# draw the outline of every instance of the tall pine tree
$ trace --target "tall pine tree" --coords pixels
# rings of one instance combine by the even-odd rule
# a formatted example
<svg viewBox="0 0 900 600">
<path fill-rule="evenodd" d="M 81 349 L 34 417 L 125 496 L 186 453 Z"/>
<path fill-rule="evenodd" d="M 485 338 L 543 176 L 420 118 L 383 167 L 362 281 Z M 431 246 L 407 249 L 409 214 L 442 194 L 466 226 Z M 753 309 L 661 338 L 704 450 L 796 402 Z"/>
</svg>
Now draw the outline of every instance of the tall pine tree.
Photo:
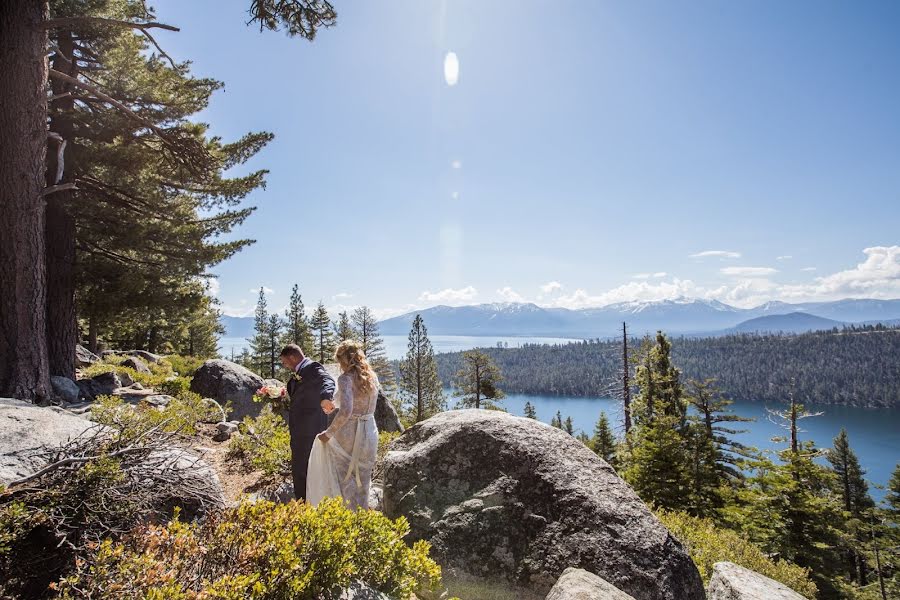
<svg viewBox="0 0 900 600">
<path fill-rule="evenodd" d="M 267 367 L 270 359 L 270 346 L 269 327 L 270 317 L 268 311 L 268 303 L 266 297 L 266 292 L 264 287 L 260 287 L 257 304 L 254 315 L 254 335 L 249 341 L 254 371 L 262 376 L 266 376 L 269 370 Z"/>
<path fill-rule="evenodd" d="M 418 422 L 446 409 L 441 380 L 438 377 L 433 348 L 428 337 L 427 329 L 421 316 L 417 314 L 412 324 L 408 338 L 408 347 L 406 357 L 400 364 L 400 372 L 399 389 L 404 410 L 412 422 Z"/>
<path fill-rule="evenodd" d="M 500 370 L 489 355 L 479 350 L 472 350 L 463 353 L 462 357 L 463 367 L 457 372 L 454 382 L 454 396 L 458 398 L 457 408 L 483 408 L 497 410 L 503 410 L 498 403 L 505 395 L 497 386 L 502 377 Z"/>
<path fill-rule="evenodd" d="M 394 383 L 394 376 L 393 369 L 385 354 L 384 342 L 379 333 L 377 320 L 372 310 L 366 306 L 361 306 L 354 310 L 350 317 L 355 333 L 355 338 L 359 341 L 368 360 L 377 374 L 382 387 L 392 387 Z"/>
<path fill-rule="evenodd" d="M 349 314 L 345 311 L 343 311 L 338 314 L 338 320 L 333 324 L 335 337 L 337 342 L 349 340 L 354 338 L 355 332 L 350 321 Z"/>
<path fill-rule="evenodd" d="M 332 360 L 335 347 L 331 325 L 331 321 L 324 303 L 320 301 L 310 320 L 310 327 L 313 338 L 313 356 L 318 362 L 323 363 Z"/>
<path fill-rule="evenodd" d="M 605 412 L 601 412 L 600 416 L 595 426 L 594 433 L 590 441 L 590 447 L 596 454 L 612 466 L 616 467 L 616 441 Z"/>
<path fill-rule="evenodd" d="M 308 319 L 305 313 L 305 307 L 300 293 L 298 284 L 293 284 L 288 306 L 285 312 L 284 331 L 282 345 L 293 344 L 300 346 L 305 355 L 311 355 L 313 349 L 312 336 L 310 332 Z"/>
</svg>

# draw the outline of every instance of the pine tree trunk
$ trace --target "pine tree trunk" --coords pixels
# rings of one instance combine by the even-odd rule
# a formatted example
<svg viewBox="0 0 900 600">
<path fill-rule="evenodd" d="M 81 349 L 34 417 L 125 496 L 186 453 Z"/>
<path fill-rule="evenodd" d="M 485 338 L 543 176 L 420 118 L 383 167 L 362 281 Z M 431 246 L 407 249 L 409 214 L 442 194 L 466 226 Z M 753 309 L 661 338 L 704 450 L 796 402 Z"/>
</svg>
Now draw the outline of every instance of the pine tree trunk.
<svg viewBox="0 0 900 600">
<path fill-rule="evenodd" d="M 50 373 L 71 378 L 75 377 L 75 346 L 77 342 L 77 331 L 75 297 L 75 220 L 71 210 L 74 194 L 73 190 L 62 190 L 47 197 L 46 212 L 47 306 L 47 341 Z M 72 148 L 74 99 L 70 95 L 53 100 L 54 113 L 50 123 L 50 131 L 58 133 L 66 143 L 63 176 L 57 181 L 59 141 L 51 143 L 47 158 L 47 185 L 73 182 Z M 65 59 L 73 57 L 73 44 L 71 32 L 60 31 L 58 38 L 59 51 L 53 62 L 53 69 L 75 76 L 75 65 Z M 69 84 L 55 80 L 51 83 L 53 94 L 58 95 L 72 91 Z"/>
<path fill-rule="evenodd" d="M 96 317 L 92 315 L 89 318 L 89 349 L 92 353 L 97 354 L 99 349 L 98 344 L 99 325 Z"/>
<path fill-rule="evenodd" d="M 46 332 L 46 273 L 45 252 L 44 165 L 47 137 L 47 101 L 45 89 L 48 73 L 46 57 L 47 35 L 41 24 L 49 15 L 45 0 L 3 0 L 0 4 L 0 71 L 2 78 L 0 89 L 0 226 L 0 362 L 0 395 L 41 402 L 50 401 L 50 390 Z"/>
</svg>

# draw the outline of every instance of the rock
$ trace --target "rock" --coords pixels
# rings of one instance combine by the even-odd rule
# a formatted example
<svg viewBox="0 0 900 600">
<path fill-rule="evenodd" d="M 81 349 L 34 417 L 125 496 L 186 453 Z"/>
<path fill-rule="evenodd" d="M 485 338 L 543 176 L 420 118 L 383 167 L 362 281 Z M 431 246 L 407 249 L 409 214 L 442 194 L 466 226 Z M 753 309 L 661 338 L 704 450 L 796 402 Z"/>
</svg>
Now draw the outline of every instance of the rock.
<svg viewBox="0 0 900 600">
<path fill-rule="evenodd" d="M 480 577 L 497 576 L 546 594 L 566 568 L 572 566 L 588 570 L 639 600 L 701 600 L 706 598 L 700 575 L 684 548 L 652 514 L 648 508 L 610 466 L 573 437 L 544 423 L 495 411 L 470 409 L 446 411 L 417 424 L 394 441 L 384 463 L 384 513 L 391 518 L 406 516 L 411 528 L 410 541 L 423 539 L 431 541 L 433 555 L 440 564 Z"/>
<path fill-rule="evenodd" d="M 124 367 L 131 368 L 139 373 L 146 374 L 151 374 L 151 371 L 147 365 L 139 358 L 133 356 L 124 360 L 121 364 Z"/>
<path fill-rule="evenodd" d="M 217 424 L 217 433 L 213 436 L 213 440 L 220 442 L 227 441 L 238 431 L 238 427 L 237 423 L 231 422 L 221 422 Z"/>
<path fill-rule="evenodd" d="M 143 391 L 145 389 L 141 383 L 137 382 L 135 382 L 129 386 L 125 386 L 133 390 L 139 391 Z"/>
<path fill-rule="evenodd" d="M 154 394 L 143 398 L 142 401 L 150 405 L 157 407 L 165 407 L 169 405 L 175 398 L 169 395 L 161 394 Z"/>
<path fill-rule="evenodd" d="M 293 483 L 290 481 L 284 481 L 277 485 L 264 488 L 256 492 L 247 495 L 247 498 L 252 501 L 264 500 L 279 503 L 287 503 L 295 500 Z"/>
<path fill-rule="evenodd" d="M 43 408 L 19 400 L 0 398 L 0 485 L 7 485 L 12 481 L 33 473 L 44 465 L 36 455 L 42 448 L 60 446 L 90 430 L 101 426 L 61 409 Z M 161 450 L 160 470 L 178 471 L 181 476 L 194 481 L 194 486 L 208 493 L 218 500 L 218 506 L 225 506 L 224 496 L 218 477 L 211 467 L 197 455 L 178 447 Z M 187 506 L 187 512 L 195 511 L 197 507 Z"/>
<path fill-rule="evenodd" d="M 341 591 L 338 600 L 392 600 L 391 597 L 370 587 L 364 583 L 356 581 L 350 584 L 350 586 Z"/>
<path fill-rule="evenodd" d="M 758 573 L 730 562 L 718 562 L 713 565 L 713 574 L 708 587 L 708 600 L 803 600 L 803 596 L 783 584 Z"/>
<path fill-rule="evenodd" d="M 89 400 L 93 400 L 102 395 L 112 395 L 115 390 L 122 387 L 121 381 L 115 372 L 108 372 L 99 374 L 92 378 L 78 380 L 76 383 L 84 396 Z"/>
<path fill-rule="evenodd" d="M 581 569 L 569 567 L 564 572 L 548 594 L 545 600 L 635 600 L 633 596 L 626 594 L 597 575 Z"/>
<path fill-rule="evenodd" d="M 213 399 L 224 407 L 227 402 L 231 403 L 231 418 L 239 420 L 246 416 L 257 417 L 264 404 L 254 402 L 253 397 L 256 392 L 263 384 L 263 379 L 242 366 L 223 359 L 213 359 L 205 362 L 196 372 L 191 382 L 191 391 Z"/>
<path fill-rule="evenodd" d="M 136 383 L 133 379 L 128 372 L 122 371 L 117 371 L 118 376 L 122 387 L 132 387 Z"/>
<path fill-rule="evenodd" d="M 375 416 L 375 420 L 378 431 L 391 432 L 403 432 L 404 430 L 396 411 L 388 398 L 384 395 L 383 391 L 379 389 L 376 405 Z M 336 381 L 341 374 L 340 366 L 334 363 L 330 363 L 324 367 Z"/>
<path fill-rule="evenodd" d="M 66 377 L 58 376 L 51 376 L 51 385 L 54 396 L 60 399 L 65 404 L 73 404 L 77 403 L 81 395 L 81 391 L 75 381 Z"/>
<path fill-rule="evenodd" d="M 87 349 L 80 345 L 76 345 L 75 350 L 75 363 L 76 367 L 86 367 L 100 361 L 100 357 L 91 352 Z"/>
<path fill-rule="evenodd" d="M 143 350 L 130 350 L 123 353 L 142 359 L 147 362 L 158 363 L 163 357 L 160 355 L 156 354 Z"/>
<path fill-rule="evenodd" d="M 373 482 L 370 487 L 368 503 L 368 508 L 375 510 L 382 511 L 383 509 L 383 488 L 378 484 Z"/>
</svg>

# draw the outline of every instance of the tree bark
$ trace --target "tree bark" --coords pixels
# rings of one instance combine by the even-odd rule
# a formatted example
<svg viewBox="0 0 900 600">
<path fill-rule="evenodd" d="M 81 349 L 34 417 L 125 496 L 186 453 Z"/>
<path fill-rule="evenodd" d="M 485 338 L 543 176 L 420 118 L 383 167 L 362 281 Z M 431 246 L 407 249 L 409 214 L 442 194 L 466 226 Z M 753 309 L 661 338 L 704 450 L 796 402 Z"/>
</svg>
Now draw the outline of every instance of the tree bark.
<svg viewBox="0 0 900 600">
<path fill-rule="evenodd" d="M 77 342 L 77 330 L 75 296 L 75 221 L 73 213 L 74 190 L 68 189 L 48 195 L 46 210 L 47 298 L 47 339 L 50 373 L 71 378 L 75 377 L 75 346 Z M 74 100 L 71 94 L 73 87 L 65 81 L 52 80 L 52 91 L 55 96 L 61 96 L 52 101 L 53 110 L 49 130 L 60 135 L 66 144 L 63 175 L 62 180 L 57 180 L 58 168 L 58 154 L 52 145 L 47 157 L 47 186 L 74 182 L 74 169 L 73 124 Z M 71 31 L 59 31 L 57 41 L 59 50 L 53 61 L 53 68 L 75 77 L 75 63 L 65 59 L 72 59 L 74 50 Z"/>
<path fill-rule="evenodd" d="M 4 81 L 0 88 L 0 227 L 0 350 L 0 395 L 43 403 L 49 401 L 51 395 L 46 335 L 46 287 L 45 208 L 44 203 L 47 102 L 46 86 L 48 70 L 46 57 L 47 35 L 41 24 L 49 18 L 46 0 L 3 0 L 0 4 L 0 70 Z"/>
</svg>

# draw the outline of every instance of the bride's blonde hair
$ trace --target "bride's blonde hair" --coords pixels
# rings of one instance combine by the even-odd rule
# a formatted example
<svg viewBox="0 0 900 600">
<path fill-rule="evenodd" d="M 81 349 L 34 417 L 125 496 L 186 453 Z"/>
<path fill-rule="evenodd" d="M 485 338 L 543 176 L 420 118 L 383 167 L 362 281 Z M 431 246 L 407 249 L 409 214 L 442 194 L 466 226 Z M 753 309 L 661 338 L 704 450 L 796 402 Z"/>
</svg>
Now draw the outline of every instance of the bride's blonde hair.
<svg viewBox="0 0 900 600">
<path fill-rule="evenodd" d="M 338 345 L 335 351 L 335 358 L 341 364 L 347 367 L 346 372 L 351 374 L 355 388 L 364 393 L 370 393 L 376 389 L 378 385 L 377 375 L 366 358 L 361 346 L 358 342 L 351 340 L 345 340 Z"/>
</svg>

